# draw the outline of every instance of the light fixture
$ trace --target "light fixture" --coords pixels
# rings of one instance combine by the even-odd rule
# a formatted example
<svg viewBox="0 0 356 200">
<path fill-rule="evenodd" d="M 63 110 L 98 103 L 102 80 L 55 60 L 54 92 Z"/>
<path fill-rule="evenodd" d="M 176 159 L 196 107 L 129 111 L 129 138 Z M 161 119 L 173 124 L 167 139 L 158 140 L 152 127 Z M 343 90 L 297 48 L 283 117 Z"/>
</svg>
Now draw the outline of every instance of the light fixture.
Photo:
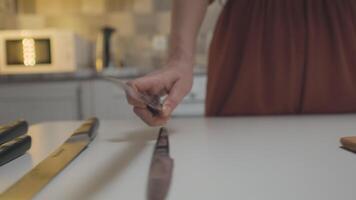
<svg viewBox="0 0 356 200">
<path fill-rule="evenodd" d="M 23 52 L 23 61 L 25 66 L 34 66 L 36 63 L 35 43 L 35 40 L 32 38 L 25 38 L 22 40 Z"/>
</svg>

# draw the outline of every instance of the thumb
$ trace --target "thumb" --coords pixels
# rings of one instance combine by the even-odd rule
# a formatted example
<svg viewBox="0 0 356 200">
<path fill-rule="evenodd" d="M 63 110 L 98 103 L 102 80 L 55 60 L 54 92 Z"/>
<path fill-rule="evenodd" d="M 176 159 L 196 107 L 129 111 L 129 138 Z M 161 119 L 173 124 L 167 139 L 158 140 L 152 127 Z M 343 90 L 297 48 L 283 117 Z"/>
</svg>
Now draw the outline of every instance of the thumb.
<svg viewBox="0 0 356 200">
<path fill-rule="evenodd" d="M 183 89 L 180 86 L 179 88 L 179 84 L 175 84 L 169 92 L 169 93 L 165 100 L 164 99 L 163 108 L 163 114 L 165 117 L 169 117 L 172 113 L 173 111 L 178 105 L 184 97 L 185 94 Z"/>
<path fill-rule="evenodd" d="M 164 102 L 163 107 L 163 116 L 168 117 L 170 116 L 177 105 L 173 102 L 170 100 L 168 99 Z"/>
</svg>

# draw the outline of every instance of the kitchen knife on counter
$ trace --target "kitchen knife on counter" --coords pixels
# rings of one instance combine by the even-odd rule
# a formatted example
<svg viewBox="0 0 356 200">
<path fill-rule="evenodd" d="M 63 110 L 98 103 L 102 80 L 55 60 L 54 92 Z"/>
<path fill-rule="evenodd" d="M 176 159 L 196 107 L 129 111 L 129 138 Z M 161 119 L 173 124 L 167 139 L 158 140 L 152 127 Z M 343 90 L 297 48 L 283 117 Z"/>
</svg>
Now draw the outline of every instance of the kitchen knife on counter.
<svg viewBox="0 0 356 200">
<path fill-rule="evenodd" d="M 28 130 L 28 123 L 25 121 L 21 120 L 0 126 L 0 145 L 10 141 L 18 137 L 26 134 Z"/>
<path fill-rule="evenodd" d="M 167 195 L 169 190 L 172 177 L 173 167 L 174 163 L 172 158 L 170 157 L 169 150 L 169 142 L 168 133 L 165 128 L 161 128 L 159 132 L 159 136 L 158 136 L 154 150 L 150 168 L 149 173 L 148 185 L 147 192 L 147 200 L 164 200 Z"/>
<path fill-rule="evenodd" d="M 26 174 L 19 180 L 0 195 L 0 200 L 27 199 L 31 199 L 57 175 L 61 171 L 84 150 L 90 143 L 94 139 L 96 135 L 99 124 L 98 118 L 92 118 L 85 121 L 59 148 L 49 155 L 46 159 L 42 161 L 29 172 Z"/>
<path fill-rule="evenodd" d="M 0 145 L 0 166 L 1 166 L 7 163 L 24 154 L 30 149 L 31 145 L 31 137 L 27 135 L 23 135 L 23 136 L 18 137 L 10 141 Z"/>
<path fill-rule="evenodd" d="M 121 80 L 114 77 L 108 76 L 102 76 L 103 79 L 114 83 L 121 88 L 128 94 L 133 97 L 140 100 L 145 104 L 147 105 L 147 109 L 155 116 L 159 115 L 162 111 L 162 104 L 159 96 L 155 95 L 149 95 L 138 91 L 128 84 Z"/>
</svg>

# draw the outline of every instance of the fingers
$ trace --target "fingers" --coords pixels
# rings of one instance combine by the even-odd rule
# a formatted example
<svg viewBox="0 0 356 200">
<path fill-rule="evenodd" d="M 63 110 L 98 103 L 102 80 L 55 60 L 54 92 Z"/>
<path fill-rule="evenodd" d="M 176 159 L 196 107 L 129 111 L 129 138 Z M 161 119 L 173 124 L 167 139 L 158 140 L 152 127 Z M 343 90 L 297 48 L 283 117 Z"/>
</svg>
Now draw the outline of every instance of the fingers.
<svg viewBox="0 0 356 200">
<path fill-rule="evenodd" d="M 134 106 L 134 110 L 135 114 L 141 118 L 144 122 L 151 126 L 157 126 L 165 124 L 169 119 L 173 111 L 182 100 L 189 91 L 191 87 L 192 83 L 192 71 L 186 70 L 183 68 L 167 68 L 152 74 L 133 80 L 127 83 L 136 91 L 146 94 L 150 96 L 162 96 L 168 94 L 164 101 L 163 106 L 163 111 L 158 115 L 153 116 L 152 112 L 147 109 L 147 106 L 140 97 L 137 97 L 129 92 L 127 92 L 127 99 L 128 103 Z"/>
<path fill-rule="evenodd" d="M 138 93 L 137 89 L 134 86 L 133 88 L 130 84 L 130 89 L 125 90 L 127 102 L 132 105 L 137 107 L 144 108 L 145 108 L 146 105 L 145 104 L 139 96 L 137 95 Z"/>
<path fill-rule="evenodd" d="M 167 117 L 171 116 L 171 115 L 173 111 L 182 100 L 186 94 L 184 88 L 179 84 L 175 84 L 166 98 L 163 104 L 163 116 Z"/>
<path fill-rule="evenodd" d="M 127 83 L 139 91 L 151 94 L 155 94 L 160 91 L 165 84 L 161 76 L 155 77 L 157 76 L 148 76 L 140 78 L 134 80 Z"/>
<path fill-rule="evenodd" d="M 147 124 L 151 126 L 160 126 L 166 124 L 169 118 L 168 117 L 158 116 L 157 117 L 153 116 L 151 112 L 147 109 L 146 108 L 134 107 L 134 113 L 138 116 Z"/>
<path fill-rule="evenodd" d="M 146 104 L 143 102 L 142 101 L 142 100 L 137 97 L 126 92 L 126 98 L 128 103 L 133 106 L 141 108 L 146 108 Z"/>
<path fill-rule="evenodd" d="M 127 92 L 126 95 L 128 103 L 134 106 L 142 108 L 145 108 L 146 105 L 142 101 L 139 96 L 135 95 L 134 94 L 138 92 L 141 93 L 152 95 L 162 96 L 166 94 L 165 84 L 159 79 L 152 77 L 145 77 L 130 81 L 127 84 L 131 86 L 131 88 L 136 91 L 131 92 Z"/>
<path fill-rule="evenodd" d="M 142 92 L 127 92 L 126 90 L 126 96 L 127 102 L 131 105 L 135 106 L 136 107 L 145 108 L 147 106 L 144 101 L 143 101 L 141 97 L 138 96 L 137 93 L 144 93 Z M 155 98 L 159 98 L 168 94 L 167 90 L 163 89 L 161 90 L 156 92 L 152 94 L 150 93 L 146 94 Z M 134 93 L 136 93 L 136 94 L 135 96 Z M 133 88 L 132 88 L 133 90 L 135 89 Z"/>
</svg>

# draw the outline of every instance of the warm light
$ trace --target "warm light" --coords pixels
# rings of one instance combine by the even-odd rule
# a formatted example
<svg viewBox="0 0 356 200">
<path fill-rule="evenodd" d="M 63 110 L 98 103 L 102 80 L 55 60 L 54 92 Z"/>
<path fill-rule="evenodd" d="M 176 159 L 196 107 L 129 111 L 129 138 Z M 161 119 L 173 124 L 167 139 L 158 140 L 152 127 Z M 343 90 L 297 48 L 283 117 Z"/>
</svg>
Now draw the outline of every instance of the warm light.
<svg viewBox="0 0 356 200">
<path fill-rule="evenodd" d="M 98 72 L 102 72 L 103 70 L 103 60 L 99 58 L 97 58 L 96 61 L 96 71 Z"/>
<path fill-rule="evenodd" d="M 36 63 L 35 43 L 34 39 L 30 38 L 26 38 L 22 40 L 23 50 L 23 57 L 24 65 L 27 66 L 34 66 Z"/>
</svg>

